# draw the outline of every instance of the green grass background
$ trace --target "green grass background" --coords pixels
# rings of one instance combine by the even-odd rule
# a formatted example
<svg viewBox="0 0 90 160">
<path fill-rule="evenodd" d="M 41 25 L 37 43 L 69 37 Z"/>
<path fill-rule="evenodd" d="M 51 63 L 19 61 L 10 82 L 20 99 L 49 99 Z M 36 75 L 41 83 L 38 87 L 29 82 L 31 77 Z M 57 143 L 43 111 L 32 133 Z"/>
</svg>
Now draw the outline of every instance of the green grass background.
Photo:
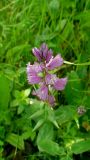
<svg viewBox="0 0 90 160">
<path fill-rule="evenodd" d="M 13 135 L 12 133 L 16 134 L 23 133 L 25 129 L 23 129 L 25 123 L 28 132 L 29 123 L 28 118 L 26 122 L 26 115 L 22 115 L 24 110 L 27 105 L 26 103 L 28 100 L 28 89 L 25 93 L 25 89 L 29 88 L 32 89 L 32 86 L 29 86 L 27 82 L 26 71 L 26 65 L 29 61 L 32 63 L 36 60 L 32 53 L 32 47 L 39 47 L 43 42 L 47 43 L 48 47 L 53 49 L 55 55 L 59 52 L 65 60 L 73 63 L 77 65 L 65 64 L 58 73 L 61 77 L 67 75 L 69 79 L 68 84 L 63 95 L 56 94 L 58 101 L 58 106 L 62 104 L 73 105 L 77 108 L 78 106 L 83 105 L 89 112 L 90 106 L 90 0 L 0 0 L 0 105 L 1 109 L 0 118 L 0 155 L 6 157 L 13 155 L 13 151 L 8 156 L 4 150 L 8 150 L 5 147 L 7 142 L 16 147 L 16 143 L 17 135 Z M 63 112 L 65 118 L 59 117 L 59 112 L 57 111 L 58 118 L 59 123 L 66 123 L 70 117 L 69 112 L 65 111 L 60 111 L 61 116 Z M 90 113 L 88 112 L 85 116 L 83 120 L 90 125 L 89 122 Z M 23 143 L 22 139 L 20 139 L 20 143 L 18 148 L 22 149 Z M 19 106 L 17 113 L 14 107 L 11 106 Z M 90 126 L 86 127 L 86 132 L 90 131 Z M 68 127 L 64 128 L 64 133 L 68 130 L 70 123 Z M 8 130 L 10 134 L 8 140 L 5 139 L 8 134 Z M 64 160 L 72 160 L 67 157 L 67 159 L 61 159 Z M 59 130 L 56 136 L 59 137 Z M 75 125 L 75 123 L 73 129 L 76 130 Z M 49 156 L 45 155 L 46 159 Z M 25 137 L 28 139 L 29 135 Z M 61 137 L 64 137 L 63 133 Z M 87 151 L 86 147 L 84 151 Z M 14 103 L 12 101 L 15 99 Z M 72 132 L 71 136 L 72 137 L 73 132 Z M 14 155 L 17 151 L 16 149 Z M 34 104 L 38 106 L 40 105 Z M 13 136 L 13 140 L 11 139 Z M 52 157 L 49 159 L 53 159 Z M 29 136 L 33 137 L 32 135 Z M 76 131 L 75 132 L 76 137 Z M 68 138 L 68 132 L 67 135 Z M 83 160 L 83 158 L 80 159 Z"/>
</svg>

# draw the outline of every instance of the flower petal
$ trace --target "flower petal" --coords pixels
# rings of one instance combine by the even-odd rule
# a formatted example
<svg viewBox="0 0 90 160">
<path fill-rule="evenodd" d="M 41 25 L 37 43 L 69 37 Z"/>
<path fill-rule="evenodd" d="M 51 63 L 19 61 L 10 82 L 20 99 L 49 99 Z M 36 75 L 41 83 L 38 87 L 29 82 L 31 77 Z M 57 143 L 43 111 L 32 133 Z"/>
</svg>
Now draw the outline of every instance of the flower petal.
<svg viewBox="0 0 90 160">
<path fill-rule="evenodd" d="M 48 101 L 51 106 L 54 106 L 55 104 L 55 100 L 54 96 L 50 95 L 48 97 Z"/>
<path fill-rule="evenodd" d="M 45 44 L 47 43 L 42 43 L 41 47 L 40 48 L 41 51 L 45 51 L 43 50 L 47 48 L 48 49 L 47 45 Z"/>
<path fill-rule="evenodd" d="M 32 71 L 32 72 L 36 72 L 37 73 L 42 72 L 42 66 L 40 64 L 36 63 L 35 62 L 32 66 L 29 62 L 27 65 L 27 71 L 28 73 Z"/>
<path fill-rule="evenodd" d="M 38 76 L 38 73 L 42 71 L 41 67 L 39 66 L 41 65 L 33 64 L 35 65 L 30 65 L 30 63 L 28 63 L 27 68 L 27 75 L 28 83 L 32 84 L 36 84 L 40 83 L 42 79 L 40 79 L 42 78 Z"/>
<path fill-rule="evenodd" d="M 36 61 L 32 66 L 32 69 L 37 73 L 42 72 L 42 64 L 38 64 Z"/>
<path fill-rule="evenodd" d="M 46 62 L 48 63 L 52 57 L 53 53 L 54 52 L 50 49 L 51 50 L 48 50 L 46 57 Z"/>
<path fill-rule="evenodd" d="M 37 57 L 38 61 L 41 61 L 42 57 L 41 59 L 41 51 L 37 48 L 36 47 L 32 49 L 33 54 Z"/>
<path fill-rule="evenodd" d="M 58 55 L 54 58 L 52 57 L 49 62 L 49 63 L 46 64 L 46 68 L 49 70 L 52 70 L 56 68 L 57 67 L 61 66 L 63 63 L 63 58 L 59 55 Z"/>
<path fill-rule="evenodd" d="M 33 74 L 32 76 L 30 75 L 28 75 L 28 83 L 31 84 L 37 84 L 41 82 L 41 78 L 36 75 Z"/>
<path fill-rule="evenodd" d="M 33 92 L 34 94 L 35 95 L 39 98 L 44 101 L 48 99 L 48 90 L 47 86 L 43 85 L 39 88 L 39 89 Z"/>
<path fill-rule="evenodd" d="M 56 79 L 53 85 L 53 87 L 57 90 L 64 90 L 65 87 L 67 82 L 67 78 L 59 78 L 61 79 L 57 78 L 57 81 Z"/>
<path fill-rule="evenodd" d="M 46 59 L 47 51 L 48 53 L 48 48 L 46 44 L 44 43 L 43 43 L 40 48 L 40 50 L 42 53 L 42 58 Z"/>
<path fill-rule="evenodd" d="M 47 85 L 53 85 L 55 81 L 57 78 L 55 74 L 47 74 L 45 78 L 45 81 Z"/>
</svg>

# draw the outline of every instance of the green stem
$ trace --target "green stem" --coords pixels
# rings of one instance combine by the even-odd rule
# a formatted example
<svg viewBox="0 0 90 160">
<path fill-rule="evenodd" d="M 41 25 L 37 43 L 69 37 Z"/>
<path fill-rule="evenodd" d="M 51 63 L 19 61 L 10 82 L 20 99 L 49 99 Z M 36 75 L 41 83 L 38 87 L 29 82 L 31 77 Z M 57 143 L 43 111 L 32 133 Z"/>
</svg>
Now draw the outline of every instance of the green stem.
<svg viewBox="0 0 90 160">
<path fill-rule="evenodd" d="M 90 65 L 90 62 L 80 63 L 73 63 L 68 61 L 64 61 L 64 64 L 72 65 L 79 66 Z"/>
</svg>

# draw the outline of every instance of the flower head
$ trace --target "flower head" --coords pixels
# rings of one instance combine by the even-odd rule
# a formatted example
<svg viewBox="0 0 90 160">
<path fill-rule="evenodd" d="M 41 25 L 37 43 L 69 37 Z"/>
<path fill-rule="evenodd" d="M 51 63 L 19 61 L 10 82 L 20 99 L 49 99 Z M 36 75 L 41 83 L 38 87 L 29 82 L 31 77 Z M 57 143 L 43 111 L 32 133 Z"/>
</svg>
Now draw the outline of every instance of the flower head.
<svg viewBox="0 0 90 160">
<path fill-rule="evenodd" d="M 33 54 L 35 55 L 38 60 L 39 63 L 35 63 L 32 65 L 29 63 L 28 62 L 27 69 L 27 73 L 28 83 L 31 84 L 39 84 L 39 89 L 35 90 L 33 93 L 33 95 L 36 95 L 39 99 L 49 103 L 52 106 L 56 105 L 55 104 L 55 98 L 52 94 L 50 90 L 50 87 L 55 90 L 64 90 L 65 87 L 67 82 L 67 78 L 59 78 L 55 75 L 57 74 L 50 74 L 49 71 L 53 70 L 58 67 L 60 67 L 63 63 L 63 59 L 59 53 L 56 57 L 53 57 L 53 53 L 51 49 L 48 49 L 47 45 L 44 42 L 39 49 L 35 47 L 35 48 L 32 49 Z M 44 73 L 42 75 L 44 76 L 40 76 L 40 73 Z"/>
<path fill-rule="evenodd" d="M 86 112 L 86 110 L 84 106 L 79 106 L 77 110 L 78 114 L 81 115 L 85 114 Z"/>
</svg>

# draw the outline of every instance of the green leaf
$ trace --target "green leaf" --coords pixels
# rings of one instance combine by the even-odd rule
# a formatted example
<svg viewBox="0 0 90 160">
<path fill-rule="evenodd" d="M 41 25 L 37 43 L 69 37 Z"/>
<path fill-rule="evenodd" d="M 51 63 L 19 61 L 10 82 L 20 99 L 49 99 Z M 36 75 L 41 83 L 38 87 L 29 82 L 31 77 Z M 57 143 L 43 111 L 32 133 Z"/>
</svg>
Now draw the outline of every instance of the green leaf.
<svg viewBox="0 0 90 160">
<path fill-rule="evenodd" d="M 72 72 L 68 74 L 68 82 L 65 88 L 65 95 L 68 103 L 73 105 L 77 104 L 76 105 L 81 103 L 82 101 L 82 97 L 83 95 L 82 90 L 81 81 L 76 72 L 74 71 L 70 71 Z"/>
<path fill-rule="evenodd" d="M 39 130 L 38 136 L 37 139 L 37 143 L 40 144 L 38 143 L 44 139 L 53 139 L 54 133 L 54 129 L 52 123 L 48 122 L 45 122 Z"/>
<path fill-rule="evenodd" d="M 35 99 L 30 99 L 30 116 L 34 114 L 36 112 L 42 109 L 44 104 L 44 103 L 39 101 Z"/>
<path fill-rule="evenodd" d="M 74 154 L 80 154 L 84 152 L 90 151 L 90 139 L 82 141 L 81 142 L 75 143 L 72 145 L 71 150 Z"/>
<path fill-rule="evenodd" d="M 0 111 L 2 109 L 3 110 L 7 109 L 10 98 L 10 82 L 2 73 L 0 76 Z"/>
<path fill-rule="evenodd" d="M 57 0 L 52 0 L 49 5 L 49 9 L 50 9 L 55 12 L 56 11 L 59 9 L 59 1 Z"/>
<path fill-rule="evenodd" d="M 61 30 L 61 32 L 64 28 L 67 22 L 67 19 L 62 19 L 58 25 L 57 23 L 56 30 L 57 31 Z"/>
<path fill-rule="evenodd" d="M 24 111 L 25 107 L 24 105 L 19 105 L 18 110 L 17 109 L 18 114 L 20 114 Z"/>
<path fill-rule="evenodd" d="M 64 157 L 59 160 L 74 160 L 72 158 L 67 155 L 67 156 Z"/>
<path fill-rule="evenodd" d="M 55 156 L 53 155 L 58 155 L 62 154 L 63 155 L 64 154 L 64 150 L 63 147 L 61 147 L 56 143 L 51 140 L 47 139 L 40 141 L 39 146 L 38 146 L 40 151 L 43 152 L 45 152 L 49 154 Z"/>
<path fill-rule="evenodd" d="M 64 27 L 63 31 L 60 36 L 61 36 L 61 42 L 65 42 L 63 41 L 70 38 L 73 36 L 73 24 L 72 23 L 68 21 L 65 25 L 65 29 Z"/>
<path fill-rule="evenodd" d="M 13 100 L 10 104 L 11 107 L 15 107 L 19 105 L 19 103 L 17 99 Z"/>
<path fill-rule="evenodd" d="M 0 140 L 0 146 L 3 146 L 4 144 L 4 142 Z"/>
<path fill-rule="evenodd" d="M 16 135 L 18 134 L 11 133 L 7 135 L 6 142 L 10 143 L 10 144 L 19 149 L 23 150 L 24 148 L 24 141 L 22 137 L 23 136 Z"/>
<path fill-rule="evenodd" d="M 4 148 L 0 147 L 0 160 L 6 160 L 2 158 L 1 158 L 3 154 Z"/>
<path fill-rule="evenodd" d="M 56 118 L 57 121 L 60 125 L 69 121 L 70 121 L 75 118 L 76 114 L 76 110 L 75 106 L 70 105 L 68 106 L 62 106 L 58 108 L 55 112 Z"/>
<path fill-rule="evenodd" d="M 79 14 L 75 16 L 75 20 L 76 19 L 80 20 L 81 23 L 81 27 L 90 27 L 90 20 L 89 22 L 90 18 L 90 11 L 88 10 L 83 12 L 82 12 Z"/>
<path fill-rule="evenodd" d="M 36 118 L 40 116 L 45 112 L 43 111 L 45 110 L 41 109 L 40 110 L 31 115 L 30 118 L 32 119 Z"/>
<path fill-rule="evenodd" d="M 4 139 L 5 134 L 5 130 L 4 126 L 0 126 L 0 139 L 2 139 Z M 2 118 L 2 122 L 3 121 L 2 117 L 0 117 L 0 121 Z M 0 144 L 1 146 L 1 142 L 3 141 L 0 140 Z M 4 118 L 4 120 L 5 120 L 5 119 Z"/>
<path fill-rule="evenodd" d="M 44 122 L 45 120 L 44 119 L 40 119 L 35 126 L 33 130 L 34 131 L 38 129 Z"/>
<path fill-rule="evenodd" d="M 54 110 L 51 110 L 51 108 L 48 108 L 48 116 L 47 117 L 49 121 L 53 123 L 55 127 L 59 128 L 59 126 L 56 120 L 55 114 Z"/>
<path fill-rule="evenodd" d="M 31 90 L 30 89 L 26 89 L 24 92 L 25 97 L 28 97 L 29 95 Z"/>
<path fill-rule="evenodd" d="M 19 90 L 15 90 L 14 93 L 14 97 L 18 99 L 20 96 L 21 98 L 21 92 Z"/>
<path fill-rule="evenodd" d="M 33 140 L 35 136 L 35 132 L 32 132 L 32 128 L 29 127 L 22 135 L 22 137 L 24 140 L 28 140 L 26 139 L 31 138 Z"/>
<path fill-rule="evenodd" d="M 12 49 L 12 47 L 9 49 L 8 49 L 6 57 L 8 60 L 8 61 L 13 63 L 14 62 L 18 61 L 20 59 L 21 55 L 21 53 L 24 49 L 25 48 L 30 46 L 27 44 L 21 44 L 23 45 L 14 46 Z M 19 54 L 18 55 L 18 53 L 19 53 Z"/>
</svg>

